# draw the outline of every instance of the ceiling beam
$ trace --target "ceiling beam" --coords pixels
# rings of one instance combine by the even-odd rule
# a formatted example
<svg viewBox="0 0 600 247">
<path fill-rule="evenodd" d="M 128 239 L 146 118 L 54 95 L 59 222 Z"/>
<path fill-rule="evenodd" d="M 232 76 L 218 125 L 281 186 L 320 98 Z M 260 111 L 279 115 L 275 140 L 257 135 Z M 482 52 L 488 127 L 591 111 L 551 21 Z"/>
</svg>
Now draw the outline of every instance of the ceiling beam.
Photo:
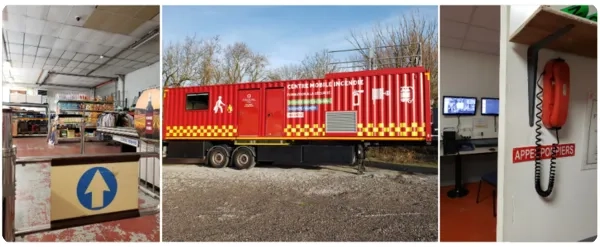
<svg viewBox="0 0 600 247">
<path fill-rule="evenodd" d="M 97 76 L 84 75 L 78 74 L 67 73 L 57 72 L 49 72 L 49 74 L 63 75 L 68 76 L 84 77 L 91 78 L 103 79 L 112 80 L 116 80 L 119 78 L 115 77 Z"/>
</svg>

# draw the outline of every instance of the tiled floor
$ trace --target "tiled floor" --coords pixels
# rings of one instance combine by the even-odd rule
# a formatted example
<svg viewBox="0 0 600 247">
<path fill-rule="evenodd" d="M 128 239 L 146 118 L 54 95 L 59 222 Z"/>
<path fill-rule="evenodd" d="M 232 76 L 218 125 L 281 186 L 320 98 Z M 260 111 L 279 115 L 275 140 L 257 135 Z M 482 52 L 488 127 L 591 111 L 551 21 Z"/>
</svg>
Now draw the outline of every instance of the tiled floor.
<svg viewBox="0 0 600 247">
<path fill-rule="evenodd" d="M 470 193 L 466 197 L 452 199 L 447 196 L 447 192 L 453 187 L 442 187 L 440 191 L 440 241 L 459 241 L 463 242 L 472 241 L 477 241 L 481 242 L 488 241 L 496 241 L 496 219 L 493 215 L 492 187 L 484 183 L 482 185 L 480 199 L 480 204 L 476 203 L 478 183 L 466 184 L 466 186 Z"/>
<path fill-rule="evenodd" d="M 17 241 L 111 241 L 139 241 L 144 242 L 160 240 L 160 225 L 159 215 L 152 215 L 138 218 L 109 222 L 30 235 L 17 239 Z M 50 167 L 48 163 L 22 166 L 17 166 L 16 171 L 17 188 L 15 225 L 16 229 L 32 227 L 50 223 Z M 17 157 L 34 156 L 46 156 L 80 154 L 80 143 L 63 143 L 52 146 L 48 145 L 45 138 L 16 138 L 12 141 L 17 147 Z M 86 142 L 85 147 L 85 154 L 120 153 L 119 147 L 109 146 L 105 143 L 97 142 Z M 149 208 L 157 205 L 159 201 L 140 192 L 139 202 L 141 208 Z"/>
</svg>

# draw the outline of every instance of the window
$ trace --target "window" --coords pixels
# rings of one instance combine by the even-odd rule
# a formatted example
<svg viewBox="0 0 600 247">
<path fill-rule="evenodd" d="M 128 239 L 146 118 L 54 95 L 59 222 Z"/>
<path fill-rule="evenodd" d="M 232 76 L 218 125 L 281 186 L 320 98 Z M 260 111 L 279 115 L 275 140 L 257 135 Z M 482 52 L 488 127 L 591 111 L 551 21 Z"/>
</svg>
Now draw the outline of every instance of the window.
<svg viewBox="0 0 600 247">
<path fill-rule="evenodd" d="M 186 110 L 207 110 L 209 107 L 209 94 L 207 93 L 195 93 L 191 94 L 187 94 L 186 101 Z"/>
</svg>

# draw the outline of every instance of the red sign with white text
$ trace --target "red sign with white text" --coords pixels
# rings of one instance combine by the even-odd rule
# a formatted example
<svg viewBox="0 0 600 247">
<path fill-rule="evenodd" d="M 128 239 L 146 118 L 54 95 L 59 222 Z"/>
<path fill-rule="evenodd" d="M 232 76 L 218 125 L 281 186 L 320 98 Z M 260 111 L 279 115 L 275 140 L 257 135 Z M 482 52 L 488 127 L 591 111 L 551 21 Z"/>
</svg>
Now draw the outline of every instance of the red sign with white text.
<svg viewBox="0 0 600 247">
<path fill-rule="evenodd" d="M 536 154 L 536 146 L 531 146 L 529 147 L 523 147 L 513 148 L 512 155 L 513 159 L 513 163 L 525 162 L 530 161 L 534 161 Z M 575 143 L 570 143 L 568 144 L 559 144 L 556 153 L 556 158 L 567 157 L 571 157 L 575 155 Z M 541 159 L 550 159 L 552 154 L 552 145 L 543 145 L 541 148 Z"/>
</svg>

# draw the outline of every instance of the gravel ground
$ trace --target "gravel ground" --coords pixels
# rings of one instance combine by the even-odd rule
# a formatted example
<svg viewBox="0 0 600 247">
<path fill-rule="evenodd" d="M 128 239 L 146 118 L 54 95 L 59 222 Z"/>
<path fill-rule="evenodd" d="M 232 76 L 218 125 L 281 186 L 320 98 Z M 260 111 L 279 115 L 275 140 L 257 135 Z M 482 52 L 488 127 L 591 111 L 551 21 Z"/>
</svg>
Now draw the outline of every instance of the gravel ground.
<svg viewBox="0 0 600 247">
<path fill-rule="evenodd" d="M 356 176 L 352 167 L 326 166 L 311 169 L 303 168 L 256 167 L 250 170 L 218 169 L 187 165 L 164 165 L 163 170 L 163 241 L 438 241 L 438 201 L 437 176 L 414 174 L 371 168 L 362 176 Z"/>
</svg>

